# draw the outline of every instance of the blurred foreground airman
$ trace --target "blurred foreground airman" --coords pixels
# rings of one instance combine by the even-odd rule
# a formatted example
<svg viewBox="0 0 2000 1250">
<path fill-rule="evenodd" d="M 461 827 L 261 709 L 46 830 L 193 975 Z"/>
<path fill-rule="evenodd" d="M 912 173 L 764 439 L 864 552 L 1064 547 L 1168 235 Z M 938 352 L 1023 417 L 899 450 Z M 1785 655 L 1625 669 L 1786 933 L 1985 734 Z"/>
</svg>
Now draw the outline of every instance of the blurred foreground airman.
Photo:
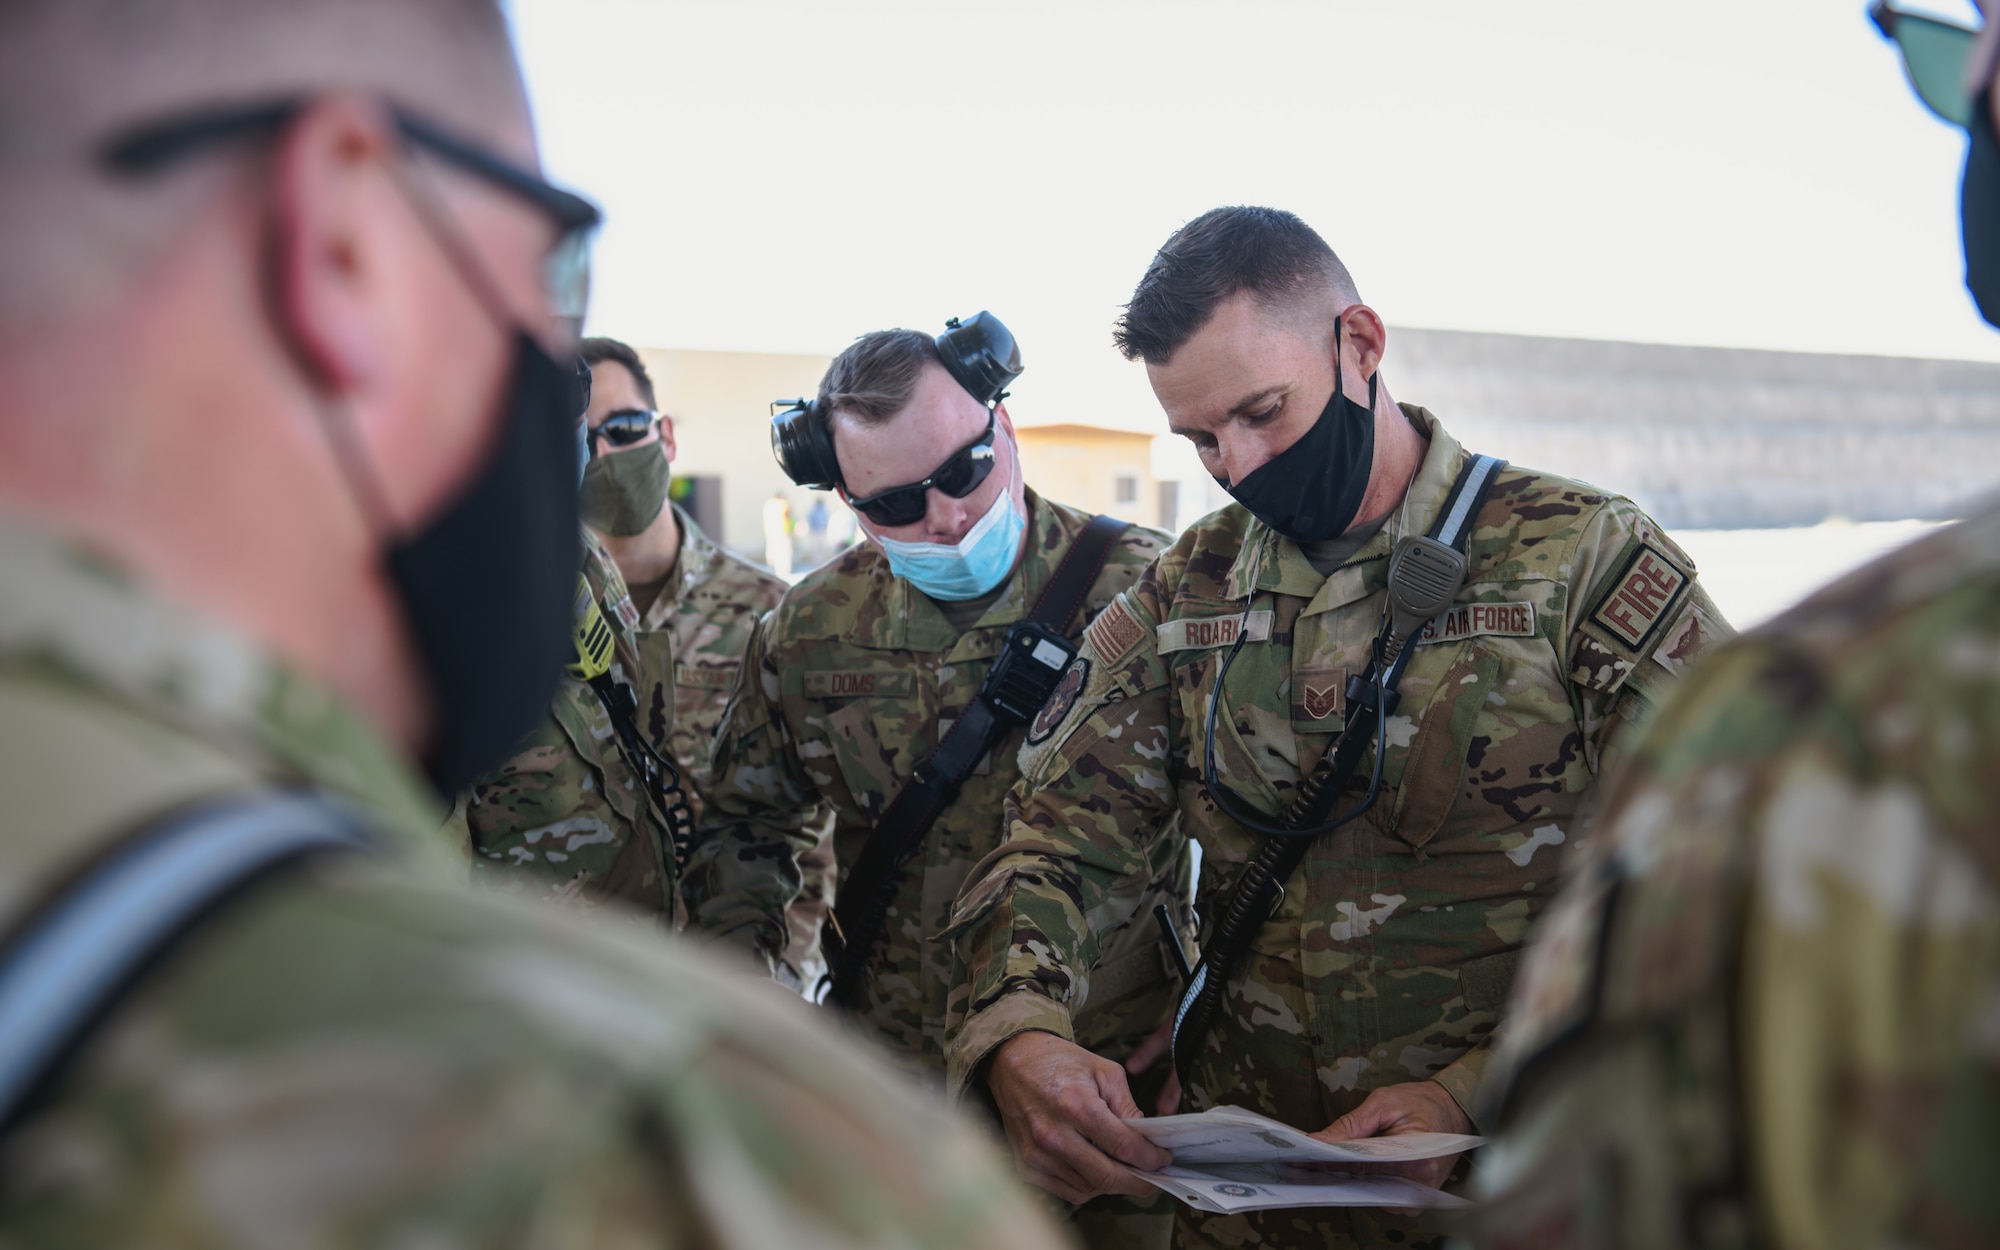
<svg viewBox="0 0 2000 1250">
<path fill-rule="evenodd" d="M 735 984 L 655 942 L 463 888 L 436 856 L 432 792 L 453 793 L 543 716 L 568 640 L 577 566 L 573 378 L 550 312 L 576 313 L 590 206 L 542 181 L 501 12 L 486 0 L 157 0 L 141 7 L 68 0 L 0 6 L 0 828 L 0 1242 L 25 1246 L 1046 1246 L 1054 1235 L 979 1145 L 780 995 Z"/>
<path fill-rule="evenodd" d="M 1511 1078 L 1498 1114 L 1504 1131 L 1482 1158 L 1480 1243 L 1501 1248 L 2000 1246 L 2000 509 L 1991 508 L 1877 561 L 1706 659 L 1635 748 L 1589 855 L 1536 932 L 1515 992 L 1501 1067 Z M 1913 83 L 1930 106 L 1971 132 L 1962 203 L 1968 285 L 1987 320 L 2000 325 L 2000 156 L 1991 88 L 2000 39 L 1990 25 L 1975 54 L 1974 33 L 1877 5 L 1876 22 L 1901 45 Z"/>
</svg>

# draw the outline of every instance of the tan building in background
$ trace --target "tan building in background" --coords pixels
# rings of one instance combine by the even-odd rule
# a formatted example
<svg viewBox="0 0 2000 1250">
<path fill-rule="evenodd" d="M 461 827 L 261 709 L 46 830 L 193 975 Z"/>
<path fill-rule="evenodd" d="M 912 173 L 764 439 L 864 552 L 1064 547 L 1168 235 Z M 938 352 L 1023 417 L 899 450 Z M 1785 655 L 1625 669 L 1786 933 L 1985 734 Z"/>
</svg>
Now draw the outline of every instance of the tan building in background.
<svg viewBox="0 0 2000 1250">
<path fill-rule="evenodd" d="M 1155 478 L 1153 446 L 1157 436 L 1129 430 L 1070 423 L 1016 426 L 1025 480 L 1050 500 L 1152 526 L 1175 529 L 1178 510 L 1178 483 Z"/>
<path fill-rule="evenodd" d="M 765 560 L 765 507 L 775 494 L 789 501 L 797 573 L 807 570 L 820 558 L 807 528 L 815 499 L 825 499 L 835 540 L 845 532 L 845 507 L 834 495 L 797 488 L 780 471 L 769 448 L 770 404 L 774 399 L 813 395 L 831 357 L 641 347 L 662 410 L 675 418 L 678 447 L 673 496 L 722 544 L 753 560 Z M 1161 478 L 1154 434 L 1081 424 L 1018 426 L 1025 479 L 1053 500 L 1173 530 L 1180 528 L 1185 497 L 1179 482 Z"/>
</svg>

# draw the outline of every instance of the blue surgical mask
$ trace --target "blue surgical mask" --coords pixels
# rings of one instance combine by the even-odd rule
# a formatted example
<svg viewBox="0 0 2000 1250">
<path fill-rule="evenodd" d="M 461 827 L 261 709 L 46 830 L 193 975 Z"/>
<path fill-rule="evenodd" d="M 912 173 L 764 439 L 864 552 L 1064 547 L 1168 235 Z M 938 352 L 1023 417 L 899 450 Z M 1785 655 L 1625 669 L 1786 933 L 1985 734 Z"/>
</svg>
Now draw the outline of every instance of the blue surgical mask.
<svg viewBox="0 0 2000 1250">
<path fill-rule="evenodd" d="M 1026 519 L 1015 505 L 1011 488 L 1001 491 L 985 514 L 956 544 L 907 542 L 876 536 L 889 561 L 892 572 L 935 600 L 962 601 L 977 598 L 995 589 L 1010 574 L 1019 554 Z"/>
</svg>

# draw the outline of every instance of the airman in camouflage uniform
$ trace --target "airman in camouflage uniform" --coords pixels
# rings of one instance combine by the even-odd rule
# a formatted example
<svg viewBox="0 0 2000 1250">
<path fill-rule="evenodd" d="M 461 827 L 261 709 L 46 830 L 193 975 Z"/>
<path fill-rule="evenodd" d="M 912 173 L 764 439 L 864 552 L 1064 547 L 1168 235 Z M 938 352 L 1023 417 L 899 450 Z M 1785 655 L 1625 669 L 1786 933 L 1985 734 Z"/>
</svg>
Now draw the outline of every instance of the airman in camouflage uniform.
<svg viewBox="0 0 2000 1250">
<path fill-rule="evenodd" d="M 1515 962 L 1617 737 L 1725 626 L 1682 551 L 1630 501 L 1582 483 L 1511 466 L 1500 471 L 1469 533 L 1467 578 L 1454 603 L 1420 632 L 1386 730 L 1380 796 L 1358 821 L 1317 838 L 1229 982 L 1216 1026 L 1182 1062 L 1190 1109 L 1239 1104 L 1311 1132 L 1364 1136 L 1386 1125 L 1334 1132 L 1392 1097 L 1423 1098 L 1449 1118 L 1444 1126 L 1467 1128 Z M 1314 567 L 1302 545 L 1234 503 L 1196 523 L 1092 623 L 1076 664 L 1081 689 L 1052 698 L 1021 750 L 1022 782 L 1007 801 L 1008 840 L 973 871 L 952 920 L 966 963 L 967 1013 L 953 1028 L 949 1067 L 955 1087 L 988 1078 L 997 1051 L 1034 1030 L 1070 1039 L 1073 1001 L 1089 992 L 1106 889 L 1154 860 L 1177 819 L 1203 849 L 1197 902 L 1210 924 L 1262 840 L 1217 809 L 1202 778 L 1211 745 L 1219 778 L 1273 821 L 1343 726 L 1346 678 L 1363 670 L 1383 622 L 1388 562 L 1399 536 L 1429 533 L 1469 455 L 1427 410 L 1370 408 L 1379 427 L 1414 442 L 1414 476 L 1395 476 L 1377 514 L 1388 520 L 1328 574 Z M 1179 1244 L 1231 1246 L 1431 1244 L 1429 1221 L 1368 1209 L 1212 1215 L 1181 1209 Z M 1223 336 L 1265 332 L 1260 309 L 1245 302 L 1213 314 Z M 1260 210 L 1219 210 L 1187 230 L 1246 213 L 1281 219 L 1292 238 L 1308 231 L 1296 218 Z M 1371 749 L 1336 810 L 1357 807 L 1374 766 Z M 1035 1176 L 1038 1159 L 1009 1122 L 1018 1160 Z M 1243 645 L 1218 691 L 1217 667 L 1241 634 Z M 992 1086 L 1004 1114 L 1020 1118 L 1011 1092 Z M 1359 327 L 1372 314 L 1350 302 L 1339 315 Z M 1221 700 L 1212 744 L 1205 738 L 1210 697 Z M 1110 1149 L 1082 1119 L 1072 1121 L 1095 1147 Z"/>
<path fill-rule="evenodd" d="M 678 764 L 689 785 L 689 801 L 698 822 L 711 781 L 711 744 L 759 617 L 775 608 L 787 588 L 784 581 L 722 548 L 680 507 L 670 504 L 679 526 L 680 553 L 672 580 L 641 614 L 635 641 L 646 683 L 639 695 L 643 731 Z M 819 929 L 829 903 L 833 871 L 830 820 L 823 812 L 807 825 L 819 835 L 814 847 L 800 855 L 802 890 L 787 911 L 788 941 L 778 961 L 807 987 L 825 970 L 819 955 Z"/>
<path fill-rule="evenodd" d="M 1704 660 L 1633 749 L 1586 855 L 1536 931 L 1515 989 L 1494 1092 L 1500 1137 L 1482 1152 L 1477 1240 L 1487 1247 L 1963 1247 L 2000 1245 L 2000 634 L 2000 511 L 1992 509 L 1874 562 Z M 2000 257 L 1973 242 L 2000 227 L 2000 160 L 1990 99 L 1967 81 L 1992 82 L 1998 32 L 1989 25 L 1974 75 L 1964 70 L 1973 35 L 1917 18 L 1908 69 L 1927 102 L 1973 130 L 1963 190 L 1969 285 L 1987 320 L 2000 325 Z M 1886 35 L 1899 35 L 1899 14 L 1883 5 L 1873 14 Z"/>
<path fill-rule="evenodd" d="M 1480 1188 L 1495 1199 L 1482 1239 L 1506 1247 L 1978 1245 L 2000 1238 L 2000 845 L 2000 512 L 1989 512 L 1879 561 L 1705 660 L 1632 750 L 1585 860 L 1537 930 L 1512 1001 L 1501 1067 L 1513 1075 L 1502 1139 L 1482 1152 Z"/>
<path fill-rule="evenodd" d="M 468 853 L 478 883 L 591 910 L 612 901 L 674 925 L 678 893 L 671 839 L 661 817 L 623 755 L 603 700 L 588 683 L 565 673 L 548 715 L 507 761 L 461 794 L 446 825 L 446 836 Z M 584 579 L 615 639 L 612 677 L 640 691 L 651 688 L 648 663 L 672 664 L 672 637 L 660 637 L 643 659 L 637 648 L 639 617 L 616 565 L 586 529 Z M 651 723 L 670 727 L 673 708 L 668 704 Z"/>
<path fill-rule="evenodd" d="M 833 804 L 837 862 L 852 865 L 881 813 L 975 693 L 1010 626 L 1023 617 L 1090 515 L 1040 498 L 1028 490 L 1030 546 L 1001 598 L 964 634 L 953 633 L 936 604 L 892 574 L 878 548 L 859 545 L 800 581 L 752 637 L 745 680 L 716 737 L 714 782 L 686 888 L 693 924 L 716 933 L 740 933 L 771 954 L 784 943 L 783 910 L 798 879 L 788 870 L 790 852 L 812 844 L 800 824 L 819 801 Z M 868 1033 L 921 1070 L 939 1074 L 944 1064 L 946 999 L 951 987 L 951 947 L 935 942 L 966 874 L 999 841 L 1003 798 L 1017 777 L 1004 741 L 931 828 L 920 861 L 899 882 L 888 931 L 874 955 L 858 1019 Z M 1187 871 L 1184 842 L 1169 836 L 1156 845 L 1154 858 L 1121 882 L 1123 915 L 1143 922 L 1110 944 L 1099 1002 L 1121 1010 L 1094 1018 L 1093 1042 L 1128 1045 L 1160 1023 L 1172 1001 L 1146 897 L 1185 898 L 1174 879 Z M 1080 623 L 1132 581 L 1163 544 L 1163 535 L 1135 525 L 1116 542 L 1076 621 Z"/>
<path fill-rule="evenodd" d="M 1060 1240 L 985 1148 L 844 1041 L 815 1028 L 795 1004 L 649 940 L 459 886 L 436 847 L 434 803 L 402 758 L 325 689 L 28 529 L 0 521 L 0 786 L 10 811 L 0 843 L 0 927 L 8 931 L 60 881 L 139 824 L 211 796 L 278 786 L 319 786 L 352 802 L 394 845 L 390 860 L 289 875 L 216 913 L 115 1011 L 0 1151 L 0 1242 L 22 1246 L 214 1245 L 727 1246 L 838 1244 L 950 1247 L 1056 1246 Z"/>
<path fill-rule="evenodd" d="M 895 571 L 876 542 L 854 547 L 800 580 L 754 633 L 739 686 L 715 738 L 713 778 L 685 889 L 692 926 L 774 954 L 785 941 L 784 910 L 799 882 L 792 855 L 813 845 L 802 826 L 818 803 L 832 805 L 834 850 L 843 881 L 893 799 L 973 699 L 1013 625 L 1025 618 L 1092 517 L 1043 498 L 1020 482 L 1010 424 L 994 442 L 1000 465 L 985 481 L 1009 482 L 1024 507 L 1025 541 L 981 608 L 937 601 Z M 897 875 L 882 935 L 872 947 L 851 1017 L 861 1030 L 934 1085 L 942 1081 L 950 1000 L 957 992 L 952 947 L 937 940 L 967 873 L 1000 840 L 1003 798 L 1017 777 L 1012 759 L 1022 731 L 1009 730 L 928 829 L 919 852 Z M 1166 1019 L 1173 990 L 1151 912 L 1162 903 L 1185 917 L 1191 884 L 1187 844 L 1167 830 L 1148 861 L 1114 884 L 1104 905 L 1107 927 L 1088 1009 L 1079 1013 L 1082 1044 L 1122 1060 Z M 1162 549 L 1165 535 L 1133 525 L 1114 541 L 1066 629 L 1071 638 Z M 941 425 L 952 417 L 1008 422 L 1003 405 L 988 414 L 948 377 L 932 351 L 914 391 L 896 400 L 894 424 Z M 1162 1244 L 1168 1231 L 1164 1204 L 1108 1200 L 1080 1215 L 1093 1245 Z M 909 330 L 865 337 L 828 371 L 832 379 L 894 335 L 927 346 Z M 884 469 L 912 481 L 936 467 L 927 462 Z M 868 392 L 881 389 L 865 381 L 845 384 Z"/>
<path fill-rule="evenodd" d="M 681 769 L 690 817 L 699 817 L 701 787 L 708 781 L 710 739 L 737 673 L 753 622 L 777 603 L 786 583 L 717 547 L 686 512 L 670 502 L 671 466 L 679 448 L 674 417 L 661 411 L 653 381 L 641 353 L 620 340 L 595 335 L 580 342 L 580 354 L 593 380 L 586 418 L 588 455 L 580 487 L 579 512 L 624 576 L 642 620 L 633 637 L 641 656 L 635 693 L 639 732 Z M 811 853 L 801 859 L 807 885 L 788 916 L 797 935 L 776 971 L 796 988 L 803 986 L 802 969 L 818 969 L 818 933 L 828 882 Z"/>
<path fill-rule="evenodd" d="M 504 12 L 481 0 L 150 0 L 143 11 L 88 4 L 0 4 L 0 862 L 0 1245 L 15 1247 L 677 1248 L 1055 1246 L 1059 1235 L 977 1139 L 782 992 L 714 968 L 652 935 L 469 888 L 437 835 L 439 795 L 458 791 L 543 716 L 563 654 L 577 572 L 576 394 L 566 368 L 594 208 L 543 180 Z M 374 849 L 295 855 L 311 807 L 338 807 Z"/>
</svg>

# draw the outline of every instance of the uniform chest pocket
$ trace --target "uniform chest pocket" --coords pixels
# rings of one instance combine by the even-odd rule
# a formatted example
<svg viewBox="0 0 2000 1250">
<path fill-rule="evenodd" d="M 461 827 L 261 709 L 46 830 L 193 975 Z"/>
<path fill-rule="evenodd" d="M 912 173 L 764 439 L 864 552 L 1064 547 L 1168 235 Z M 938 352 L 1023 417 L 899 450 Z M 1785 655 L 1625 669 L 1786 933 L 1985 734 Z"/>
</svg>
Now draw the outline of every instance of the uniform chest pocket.
<svg viewBox="0 0 2000 1250">
<path fill-rule="evenodd" d="M 843 799 L 872 823 L 912 775 L 915 766 L 935 745 L 936 711 L 917 687 L 912 673 L 885 674 L 902 680 L 889 688 L 908 692 L 903 696 L 856 698 L 828 700 L 822 718 L 826 737 L 818 744 L 799 742 L 800 754 L 816 772 L 830 769 L 847 795 L 830 794 L 837 802 Z"/>
<path fill-rule="evenodd" d="M 1409 752 L 1403 759 L 1397 801 L 1392 823 L 1395 835 L 1413 848 L 1421 849 L 1438 833 L 1463 792 L 1469 751 L 1475 729 L 1486 709 L 1502 666 L 1501 656 L 1476 648 L 1456 662 L 1437 683 L 1419 721 Z"/>
<path fill-rule="evenodd" d="M 1217 691 L 1214 724 L 1214 761 L 1218 779 L 1244 798 L 1274 816 L 1282 810 L 1301 774 L 1298 765 L 1299 741 L 1293 730 L 1289 702 L 1272 697 L 1285 684 L 1271 648 L 1253 643 L 1240 652 L 1226 673 L 1226 682 L 1218 692 L 1215 682 L 1227 649 L 1211 651 L 1173 666 L 1172 679 L 1188 734 L 1188 756 L 1184 764 L 1190 776 L 1205 777 L 1211 691 Z"/>
</svg>

